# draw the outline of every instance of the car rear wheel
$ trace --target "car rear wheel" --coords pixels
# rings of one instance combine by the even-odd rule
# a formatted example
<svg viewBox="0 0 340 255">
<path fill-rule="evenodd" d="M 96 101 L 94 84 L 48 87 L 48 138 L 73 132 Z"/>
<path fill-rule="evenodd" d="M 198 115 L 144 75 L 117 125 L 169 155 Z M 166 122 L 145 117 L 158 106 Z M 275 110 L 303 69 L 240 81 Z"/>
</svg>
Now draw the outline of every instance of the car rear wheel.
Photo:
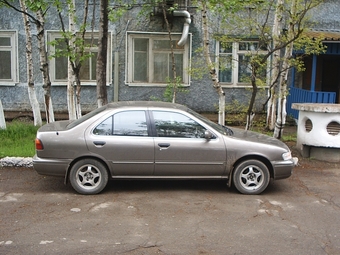
<svg viewBox="0 0 340 255">
<path fill-rule="evenodd" d="M 82 159 L 73 165 L 70 171 L 70 182 L 72 186 L 78 193 L 83 194 L 97 194 L 103 190 L 106 186 L 108 182 L 108 173 L 106 167 L 100 162 L 94 159 Z"/>
<path fill-rule="evenodd" d="M 262 162 L 258 160 L 245 160 L 236 166 L 233 175 L 233 181 L 234 185 L 239 192 L 245 194 L 259 194 L 264 191 L 267 187 L 269 183 L 270 179 L 270 174 L 267 166 Z"/>
</svg>

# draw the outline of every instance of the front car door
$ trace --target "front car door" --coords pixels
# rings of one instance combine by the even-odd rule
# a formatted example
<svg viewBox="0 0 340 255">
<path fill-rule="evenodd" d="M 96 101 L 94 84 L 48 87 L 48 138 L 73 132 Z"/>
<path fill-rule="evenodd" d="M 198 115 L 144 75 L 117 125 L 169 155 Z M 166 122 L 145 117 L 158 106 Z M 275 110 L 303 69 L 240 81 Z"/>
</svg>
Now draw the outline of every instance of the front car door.
<svg viewBox="0 0 340 255">
<path fill-rule="evenodd" d="M 155 135 L 155 176 L 177 176 L 200 177 L 205 178 L 209 177 L 213 178 L 222 176 L 224 172 L 226 163 L 226 150 L 224 142 L 220 135 L 216 135 L 211 139 L 205 139 L 204 133 L 209 127 L 205 125 L 194 117 L 185 112 L 158 110 L 152 110 L 152 118 L 154 123 Z"/>
<path fill-rule="evenodd" d="M 146 111 L 142 110 L 123 110 L 107 117 L 99 123 L 92 127 L 87 132 L 87 141 L 88 149 L 93 153 L 105 158 L 112 170 L 112 176 L 119 176 L 123 177 L 134 176 L 149 176 L 153 174 L 154 168 L 154 145 L 153 138 L 149 134 L 147 122 L 148 122 Z"/>
</svg>

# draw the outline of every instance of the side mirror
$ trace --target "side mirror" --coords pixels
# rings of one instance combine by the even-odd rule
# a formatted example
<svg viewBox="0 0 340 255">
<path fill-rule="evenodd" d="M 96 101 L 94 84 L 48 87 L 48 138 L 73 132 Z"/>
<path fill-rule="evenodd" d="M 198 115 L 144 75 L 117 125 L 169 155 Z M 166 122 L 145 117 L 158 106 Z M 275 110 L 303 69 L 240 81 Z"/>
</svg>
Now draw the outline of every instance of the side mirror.
<svg viewBox="0 0 340 255">
<path fill-rule="evenodd" d="M 205 139 L 209 140 L 213 138 L 214 137 L 212 133 L 208 130 L 205 130 L 205 131 L 204 135 Z"/>
</svg>

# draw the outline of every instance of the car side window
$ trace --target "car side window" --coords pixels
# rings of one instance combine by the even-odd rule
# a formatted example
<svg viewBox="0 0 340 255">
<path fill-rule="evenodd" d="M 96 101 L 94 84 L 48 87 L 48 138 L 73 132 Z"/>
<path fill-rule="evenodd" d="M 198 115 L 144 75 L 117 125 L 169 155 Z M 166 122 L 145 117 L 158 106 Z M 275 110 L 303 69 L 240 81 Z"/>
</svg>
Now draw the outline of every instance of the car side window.
<svg viewBox="0 0 340 255">
<path fill-rule="evenodd" d="M 205 131 L 206 129 L 198 123 L 192 119 L 182 114 L 174 112 L 162 111 L 153 111 L 153 115 L 157 134 L 158 137 L 171 137 L 194 138 L 204 138 Z"/>
<path fill-rule="evenodd" d="M 126 136 L 148 136 L 147 128 L 146 117 L 145 111 L 124 111 L 115 114 L 98 125 L 94 130 L 94 134 L 99 135 L 105 135 Z"/>
<path fill-rule="evenodd" d="M 108 118 L 101 123 L 94 129 L 93 134 L 98 135 L 112 135 L 112 116 Z"/>
</svg>

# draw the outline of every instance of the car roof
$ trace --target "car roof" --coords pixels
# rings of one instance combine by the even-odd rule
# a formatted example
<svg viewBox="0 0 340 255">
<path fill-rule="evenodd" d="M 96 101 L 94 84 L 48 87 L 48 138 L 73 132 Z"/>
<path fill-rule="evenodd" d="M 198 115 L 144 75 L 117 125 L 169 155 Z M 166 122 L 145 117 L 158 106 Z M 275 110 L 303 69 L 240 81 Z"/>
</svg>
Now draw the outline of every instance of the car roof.
<svg viewBox="0 0 340 255">
<path fill-rule="evenodd" d="M 152 107 L 163 108 L 178 109 L 186 111 L 189 109 L 186 106 L 174 103 L 158 101 L 118 101 L 120 102 L 115 102 L 109 103 L 105 106 L 109 109 L 110 108 L 129 107 Z"/>
</svg>

